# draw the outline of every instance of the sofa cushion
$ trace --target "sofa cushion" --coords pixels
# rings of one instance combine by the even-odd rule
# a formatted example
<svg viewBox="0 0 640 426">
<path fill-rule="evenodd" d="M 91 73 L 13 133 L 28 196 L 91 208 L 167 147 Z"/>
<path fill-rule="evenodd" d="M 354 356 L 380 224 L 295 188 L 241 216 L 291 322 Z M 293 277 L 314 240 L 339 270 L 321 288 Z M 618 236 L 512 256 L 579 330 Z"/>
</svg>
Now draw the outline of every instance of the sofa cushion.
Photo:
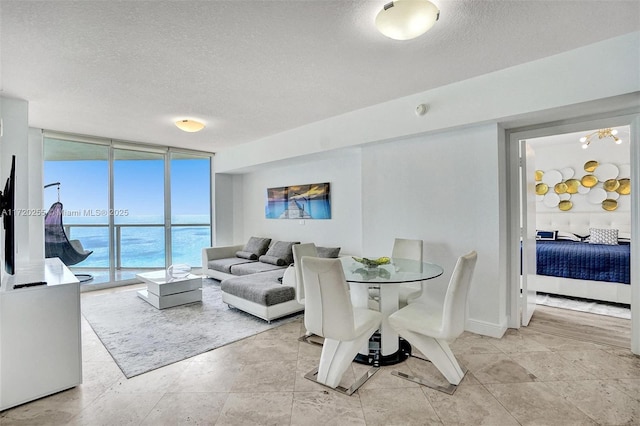
<svg viewBox="0 0 640 426">
<path fill-rule="evenodd" d="M 323 247 L 317 246 L 316 248 L 318 256 L 318 257 L 325 258 L 337 258 L 339 257 L 339 253 L 341 249 L 340 247 Z"/>
<path fill-rule="evenodd" d="M 237 251 L 236 253 L 236 257 L 252 260 L 256 260 L 259 258 L 258 257 L 255 253 L 244 251 Z"/>
<path fill-rule="evenodd" d="M 257 261 L 235 257 L 233 258 L 227 258 L 211 260 L 206 263 L 209 269 L 221 272 L 227 273 L 231 273 L 231 267 L 235 265 L 243 264 L 248 263 L 258 263 Z"/>
<path fill-rule="evenodd" d="M 295 298 L 295 289 L 290 286 L 280 284 L 278 278 L 282 277 L 284 270 L 278 270 L 269 272 L 230 278 L 223 280 L 221 284 L 221 290 L 224 292 L 264 306 L 270 306 L 296 299 Z"/>
<path fill-rule="evenodd" d="M 286 268 L 286 266 L 279 266 L 257 261 L 259 262 L 254 262 L 238 264 L 232 265 L 230 269 L 230 273 L 234 275 L 246 275 L 281 269 Z"/>
<path fill-rule="evenodd" d="M 293 259 L 292 246 L 300 243 L 298 242 L 277 241 L 269 248 L 265 255 L 281 259 L 284 261 L 284 265 L 288 265 L 293 263 Z"/>
<path fill-rule="evenodd" d="M 266 255 L 261 255 L 258 260 L 261 262 L 266 263 L 267 263 L 279 266 L 283 266 L 286 265 L 286 261 L 283 259 L 278 257 Z"/>
<path fill-rule="evenodd" d="M 266 253 L 268 249 L 271 242 L 271 238 L 251 237 L 250 238 L 244 247 L 241 251 L 245 252 L 249 252 L 254 254 L 258 257 Z"/>
</svg>

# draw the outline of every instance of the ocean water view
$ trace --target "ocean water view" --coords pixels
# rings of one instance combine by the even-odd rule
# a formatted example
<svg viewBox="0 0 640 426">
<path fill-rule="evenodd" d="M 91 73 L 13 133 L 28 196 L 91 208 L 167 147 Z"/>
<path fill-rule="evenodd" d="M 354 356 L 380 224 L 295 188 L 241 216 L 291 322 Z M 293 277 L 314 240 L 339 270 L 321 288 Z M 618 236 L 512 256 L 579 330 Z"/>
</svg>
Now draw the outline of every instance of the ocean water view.
<svg viewBox="0 0 640 426">
<path fill-rule="evenodd" d="M 162 216 L 128 216 L 115 219 L 116 266 L 124 268 L 165 268 L 165 246 L 164 227 Z M 205 215 L 180 215 L 172 218 L 171 238 L 172 242 L 172 264 L 185 263 L 193 267 L 200 267 L 202 248 L 211 246 L 211 229 L 209 225 L 209 217 Z M 78 239 L 86 250 L 91 250 L 94 252 L 82 262 L 73 266 L 83 268 L 109 268 L 109 233 L 107 217 L 75 216 L 63 216 L 63 222 L 69 233 L 69 239 Z"/>
</svg>

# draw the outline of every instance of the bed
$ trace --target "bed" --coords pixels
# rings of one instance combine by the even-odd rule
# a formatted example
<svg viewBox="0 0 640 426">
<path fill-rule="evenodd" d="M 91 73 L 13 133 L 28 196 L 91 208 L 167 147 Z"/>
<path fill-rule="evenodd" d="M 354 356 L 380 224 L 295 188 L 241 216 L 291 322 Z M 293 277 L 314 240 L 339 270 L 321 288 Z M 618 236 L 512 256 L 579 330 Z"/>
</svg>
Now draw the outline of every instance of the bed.
<svg viewBox="0 0 640 426">
<path fill-rule="evenodd" d="M 581 213 L 560 212 L 556 213 L 537 213 L 536 218 L 536 229 L 555 233 L 546 241 L 536 241 L 537 274 L 532 288 L 540 292 L 626 304 L 630 304 L 631 297 L 630 280 L 630 246 L 627 241 L 630 236 L 630 212 L 611 212 Z M 589 236 L 591 228 L 604 229 L 617 229 L 620 237 L 619 245 L 590 244 L 579 238 Z"/>
</svg>

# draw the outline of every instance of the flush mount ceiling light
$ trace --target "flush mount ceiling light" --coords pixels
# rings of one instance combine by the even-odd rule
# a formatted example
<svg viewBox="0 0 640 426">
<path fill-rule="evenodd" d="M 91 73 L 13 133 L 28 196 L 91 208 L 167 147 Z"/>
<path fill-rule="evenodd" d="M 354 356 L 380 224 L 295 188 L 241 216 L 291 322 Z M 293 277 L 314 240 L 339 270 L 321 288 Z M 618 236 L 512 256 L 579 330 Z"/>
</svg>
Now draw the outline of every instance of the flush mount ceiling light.
<svg viewBox="0 0 640 426">
<path fill-rule="evenodd" d="M 415 38 L 427 32 L 435 23 L 439 18 L 439 10 L 434 4 L 427 0 L 397 0 L 386 4 L 376 17 L 375 24 L 378 30 L 384 35 L 392 39 L 399 40 L 407 40 Z"/>
<path fill-rule="evenodd" d="M 197 132 L 203 129 L 205 126 L 204 124 L 195 120 L 189 119 L 183 119 L 175 122 L 175 125 L 180 129 L 186 132 Z"/>
<path fill-rule="evenodd" d="M 579 139 L 582 144 L 582 148 L 586 150 L 589 146 L 592 138 L 597 135 L 598 139 L 602 139 L 610 137 L 617 144 L 621 144 L 622 140 L 616 136 L 618 132 L 616 129 L 608 128 L 600 129 L 584 136 Z"/>
</svg>

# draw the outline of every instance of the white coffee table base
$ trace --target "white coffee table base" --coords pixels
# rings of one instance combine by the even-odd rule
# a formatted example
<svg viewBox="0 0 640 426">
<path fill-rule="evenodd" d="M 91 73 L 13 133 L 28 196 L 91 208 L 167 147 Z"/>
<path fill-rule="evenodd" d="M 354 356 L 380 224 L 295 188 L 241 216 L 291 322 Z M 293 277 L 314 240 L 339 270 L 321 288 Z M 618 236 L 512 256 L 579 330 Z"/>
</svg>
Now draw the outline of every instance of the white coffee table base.
<svg viewBox="0 0 640 426">
<path fill-rule="evenodd" d="M 166 280 L 165 271 L 159 271 L 139 274 L 135 275 L 141 280 L 147 284 L 147 289 L 138 291 L 137 293 L 139 297 L 158 309 L 163 309 L 185 304 L 202 301 L 202 277 L 191 274 L 182 279 Z"/>
</svg>

